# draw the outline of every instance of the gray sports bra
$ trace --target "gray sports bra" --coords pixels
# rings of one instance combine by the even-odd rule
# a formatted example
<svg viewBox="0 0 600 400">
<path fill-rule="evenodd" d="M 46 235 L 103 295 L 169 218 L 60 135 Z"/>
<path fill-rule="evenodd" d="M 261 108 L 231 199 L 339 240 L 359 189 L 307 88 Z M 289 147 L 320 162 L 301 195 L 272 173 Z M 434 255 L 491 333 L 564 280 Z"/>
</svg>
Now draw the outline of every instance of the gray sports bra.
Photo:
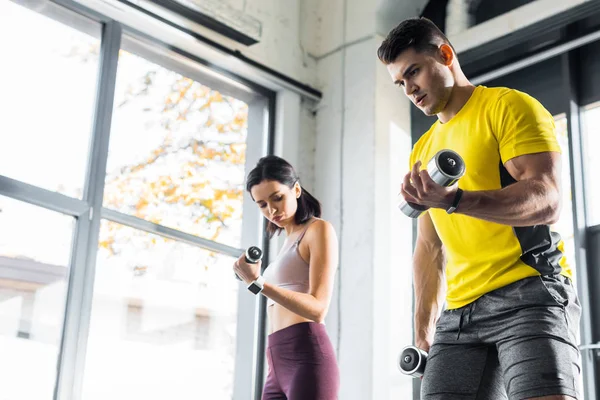
<svg viewBox="0 0 600 400">
<path fill-rule="evenodd" d="M 276 260 L 269 264 L 263 275 L 266 282 L 276 286 L 303 293 L 308 293 L 309 289 L 309 264 L 303 260 L 298 251 L 299 244 L 306 232 L 308 228 L 316 219 L 312 219 L 307 225 L 298 237 L 290 247 L 280 253 Z M 273 300 L 267 297 L 267 307 L 275 304 Z"/>
</svg>

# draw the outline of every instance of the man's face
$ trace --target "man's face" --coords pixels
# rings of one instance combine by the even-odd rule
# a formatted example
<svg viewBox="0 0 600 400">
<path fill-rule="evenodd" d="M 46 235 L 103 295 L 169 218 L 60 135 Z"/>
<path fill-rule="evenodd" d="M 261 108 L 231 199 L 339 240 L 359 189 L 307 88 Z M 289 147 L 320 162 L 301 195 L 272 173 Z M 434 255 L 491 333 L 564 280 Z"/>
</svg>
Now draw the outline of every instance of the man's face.
<svg viewBox="0 0 600 400">
<path fill-rule="evenodd" d="M 394 83 L 402 87 L 407 97 L 421 110 L 428 116 L 435 115 L 443 111 L 447 104 L 454 84 L 454 78 L 449 66 L 445 64 L 441 51 L 424 52 L 418 52 L 411 48 L 401 53 L 393 63 L 386 65 Z"/>
</svg>

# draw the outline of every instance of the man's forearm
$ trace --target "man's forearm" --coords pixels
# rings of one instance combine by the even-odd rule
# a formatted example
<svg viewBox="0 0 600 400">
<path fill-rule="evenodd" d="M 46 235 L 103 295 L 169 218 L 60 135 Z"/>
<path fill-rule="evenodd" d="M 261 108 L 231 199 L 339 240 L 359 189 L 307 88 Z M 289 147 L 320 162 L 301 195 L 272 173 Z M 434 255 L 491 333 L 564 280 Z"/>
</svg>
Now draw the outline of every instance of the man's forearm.
<svg viewBox="0 0 600 400">
<path fill-rule="evenodd" d="M 415 333 L 417 341 L 432 341 L 435 329 L 435 324 L 442 308 L 445 296 L 444 277 L 444 258 L 442 248 L 432 248 L 430 249 L 418 249 L 415 251 L 413 273 L 415 292 Z"/>
<path fill-rule="evenodd" d="M 548 183 L 538 179 L 527 179 L 519 181 L 500 190 L 480 191 L 465 191 L 456 212 L 477 218 L 505 225 L 516 226 L 549 225 L 556 222 L 560 211 L 560 199 L 559 190 Z"/>
</svg>

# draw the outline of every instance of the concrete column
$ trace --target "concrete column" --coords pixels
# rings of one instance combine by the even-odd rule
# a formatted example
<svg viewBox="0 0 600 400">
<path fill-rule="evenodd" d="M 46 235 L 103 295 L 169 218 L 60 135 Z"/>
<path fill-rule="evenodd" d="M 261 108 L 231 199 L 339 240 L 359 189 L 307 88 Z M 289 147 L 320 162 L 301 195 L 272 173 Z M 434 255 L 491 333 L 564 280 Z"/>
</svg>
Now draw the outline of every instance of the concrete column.
<svg viewBox="0 0 600 400">
<path fill-rule="evenodd" d="M 317 62 L 318 81 L 325 98 L 316 107 L 317 134 L 315 145 L 315 194 L 324 203 L 324 217 L 333 223 L 340 240 L 340 265 L 333 299 L 326 322 L 329 334 L 337 350 L 341 374 L 340 399 L 387 399 L 412 397 L 412 380 L 401 375 L 396 366 L 397 354 L 403 346 L 412 342 L 412 282 L 411 273 L 412 223 L 400 214 L 396 207 L 396 199 L 401 179 L 408 168 L 408 155 L 411 147 L 409 105 L 401 91 L 394 87 L 386 70 L 376 57 L 376 50 L 383 38 L 375 32 L 376 9 L 363 2 L 350 0 L 339 3 L 339 9 L 328 14 L 332 18 L 341 17 L 342 23 L 324 19 L 322 29 L 346 27 L 342 43 L 328 42 Z M 321 32 L 321 36 L 331 38 L 337 35 Z"/>
</svg>

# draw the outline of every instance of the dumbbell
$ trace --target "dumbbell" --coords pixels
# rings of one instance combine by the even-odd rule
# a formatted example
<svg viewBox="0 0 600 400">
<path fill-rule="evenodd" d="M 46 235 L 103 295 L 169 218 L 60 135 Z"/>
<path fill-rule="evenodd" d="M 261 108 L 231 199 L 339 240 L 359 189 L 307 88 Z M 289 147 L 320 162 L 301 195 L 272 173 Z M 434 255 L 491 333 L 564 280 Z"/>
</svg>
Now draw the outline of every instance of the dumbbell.
<svg viewBox="0 0 600 400">
<path fill-rule="evenodd" d="M 398 362 L 398 366 L 401 372 L 406 375 L 412 376 L 418 378 L 423 376 L 425 369 L 428 353 L 421 349 L 411 345 L 409 345 L 403 349 L 399 356 Z"/>
<path fill-rule="evenodd" d="M 433 181 L 442 186 L 450 186 L 457 182 L 465 173 L 465 164 L 460 155 L 450 149 L 445 149 L 438 152 L 428 163 L 426 168 Z M 402 200 L 398 206 L 403 213 L 409 217 L 413 218 L 417 218 L 420 214 L 428 209 L 428 207 L 416 204 Z"/>
<path fill-rule="evenodd" d="M 245 255 L 245 260 L 247 263 L 254 264 L 259 262 L 262 258 L 263 253 L 261 249 L 260 248 L 255 246 L 251 246 L 246 250 Z M 241 278 L 236 274 L 235 273 L 236 279 L 241 281 Z"/>
</svg>

